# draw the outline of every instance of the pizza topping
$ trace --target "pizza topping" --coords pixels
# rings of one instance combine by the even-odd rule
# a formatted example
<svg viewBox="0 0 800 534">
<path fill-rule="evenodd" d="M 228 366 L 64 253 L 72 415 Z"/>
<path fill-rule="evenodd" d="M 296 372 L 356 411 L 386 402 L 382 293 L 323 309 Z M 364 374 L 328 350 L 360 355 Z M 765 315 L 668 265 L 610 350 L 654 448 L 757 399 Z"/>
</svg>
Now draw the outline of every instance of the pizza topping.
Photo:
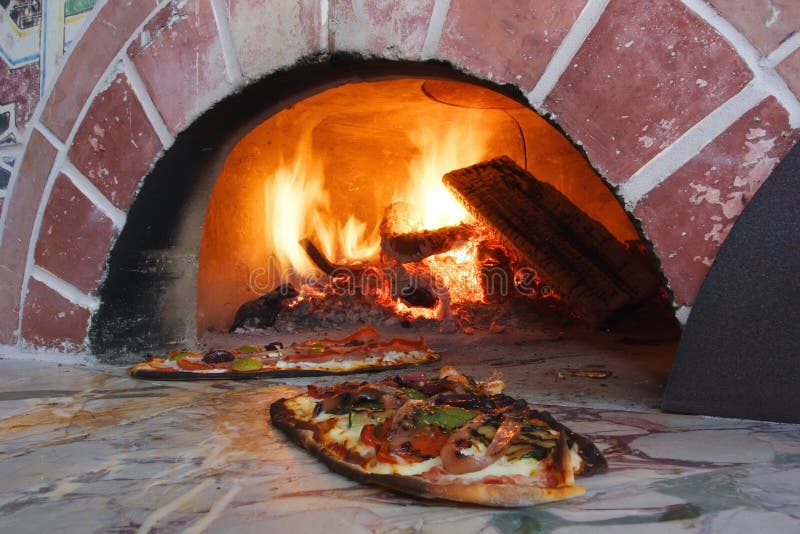
<svg viewBox="0 0 800 534">
<path fill-rule="evenodd" d="M 441 453 L 442 465 L 445 470 L 452 474 L 462 474 L 480 471 L 498 460 L 511 441 L 519 432 L 521 428 L 521 422 L 514 416 L 504 417 L 492 440 L 483 453 L 477 451 L 471 454 L 465 454 L 464 450 L 475 447 L 470 438 L 473 431 L 481 427 L 487 420 L 489 416 L 481 415 L 451 435 L 447 442 L 442 448 Z"/>
<path fill-rule="evenodd" d="M 183 357 L 177 360 L 177 365 L 182 369 L 192 371 L 196 371 L 214 369 L 213 365 L 208 364 L 190 359 L 186 357 Z"/>
<path fill-rule="evenodd" d="M 380 333 L 373 327 L 368 325 L 358 329 L 351 335 L 344 338 L 334 339 L 336 338 L 328 338 L 316 340 L 309 340 L 303 344 L 307 346 L 313 345 L 319 343 L 323 345 L 344 345 L 350 342 L 357 341 L 364 343 L 374 342 L 380 339 Z"/>
<path fill-rule="evenodd" d="M 284 347 L 283 343 L 279 342 L 273 342 L 268 344 L 263 348 L 268 351 L 277 351 L 283 348 Z"/>
<path fill-rule="evenodd" d="M 235 351 L 241 354 L 250 354 L 254 353 L 261 352 L 261 350 L 258 346 L 252 345 L 245 345 L 240 347 Z"/>
<path fill-rule="evenodd" d="M 252 358 L 243 358 L 235 360 L 231 363 L 231 369 L 235 371 L 257 371 L 262 369 L 263 365 L 260 359 L 251 357 Z"/>
<path fill-rule="evenodd" d="M 202 360 L 204 363 L 211 364 L 216 364 L 220 363 L 229 362 L 235 360 L 235 356 L 231 353 L 227 351 L 223 350 L 214 350 L 207 353 L 203 355 Z"/>
<path fill-rule="evenodd" d="M 177 349 L 170 352 L 168 356 L 168 361 L 177 361 L 184 358 L 188 356 L 192 356 L 194 354 L 193 351 L 188 350 L 184 349 Z"/>
<path fill-rule="evenodd" d="M 463 426 L 478 416 L 477 412 L 454 406 L 437 406 L 424 409 L 417 414 L 417 423 L 437 426 L 447 433 Z"/>
</svg>

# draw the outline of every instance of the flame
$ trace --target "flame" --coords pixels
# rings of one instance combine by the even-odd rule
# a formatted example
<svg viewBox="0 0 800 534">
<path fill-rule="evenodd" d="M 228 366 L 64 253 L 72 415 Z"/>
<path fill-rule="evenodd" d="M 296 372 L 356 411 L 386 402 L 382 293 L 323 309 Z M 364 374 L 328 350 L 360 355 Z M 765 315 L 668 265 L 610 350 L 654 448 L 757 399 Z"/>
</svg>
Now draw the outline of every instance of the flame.
<svg viewBox="0 0 800 534">
<path fill-rule="evenodd" d="M 486 149 L 489 129 L 483 123 L 482 115 L 474 110 L 464 110 L 458 121 L 451 121 L 445 130 L 428 126 L 430 122 L 423 123 L 414 131 L 410 133 L 410 139 L 416 143 L 419 152 L 411 161 L 409 167 L 409 181 L 398 191 L 396 200 L 405 200 L 412 208 L 412 220 L 419 221 L 420 227 L 415 229 L 434 229 L 469 221 L 471 217 L 463 206 L 443 184 L 442 177 L 450 171 L 472 165 L 486 159 Z"/>
<path fill-rule="evenodd" d="M 294 159 L 289 163 L 282 162 L 271 178 L 265 181 L 264 187 L 266 227 L 272 229 L 271 236 L 276 258 L 283 268 L 289 268 L 305 279 L 317 270 L 299 243 L 302 238 L 313 238 L 327 257 L 334 260 L 364 260 L 376 256 L 379 250 L 380 240 L 376 229 L 368 236 L 366 223 L 351 215 L 343 225 L 332 215 L 329 195 L 324 184 L 322 166 L 312 158 L 310 136 L 306 135 L 299 144 Z"/>
<path fill-rule="evenodd" d="M 330 194 L 326 189 L 322 165 L 313 159 L 310 134 L 303 136 L 290 163 L 282 163 L 264 185 L 267 228 L 272 228 L 271 237 L 276 256 L 282 267 L 289 268 L 303 279 L 309 278 L 318 271 L 298 242 L 304 238 L 311 238 L 330 261 L 338 263 L 348 263 L 376 258 L 380 250 L 379 224 L 370 225 L 352 215 L 342 224 L 342 214 L 337 217 L 331 206 Z M 466 209 L 443 185 L 442 176 L 450 171 L 477 163 L 487 158 L 488 128 L 482 127 L 480 113 L 465 110 L 458 121 L 428 121 L 424 124 L 438 124 L 436 128 L 422 125 L 408 133 L 416 148 L 416 152 L 409 162 L 409 178 L 395 190 L 392 200 L 383 199 L 387 206 L 391 201 L 405 201 L 411 208 L 411 230 L 434 229 L 474 221 Z M 442 280 L 450 295 L 451 302 L 484 300 L 477 257 L 477 242 L 470 242 L 448 252 L 427 258 L 423 262 L 433 275 Z M 416 317 L 429 317 L 441 312 L 441 306 L 434 310 L 410 308 L 397 302 L 396 308 L 399 313 Z M 382 164 L 375 161 L 376 169 Z"/>
</svg>

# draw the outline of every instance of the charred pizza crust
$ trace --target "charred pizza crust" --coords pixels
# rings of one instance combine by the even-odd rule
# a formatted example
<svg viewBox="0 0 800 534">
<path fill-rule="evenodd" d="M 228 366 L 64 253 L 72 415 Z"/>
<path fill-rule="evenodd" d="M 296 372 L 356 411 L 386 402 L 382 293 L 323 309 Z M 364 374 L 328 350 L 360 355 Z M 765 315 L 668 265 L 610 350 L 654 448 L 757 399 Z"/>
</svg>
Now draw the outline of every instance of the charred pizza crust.
<svg viewBox="0 0 800 534">
<path fill-rule="evenodd" d="M 506 484 L 465 483 L 436 484 L 415 476 L 370 473 L 357 464 L 347 462 L 331 455 L 324 446 L 315 440 L 313 430 L 306 428 L 302 422 L 297 420 L 286 406 L 286 399 L 282 399 L 270 405 L 270 415 L 273 424 L 283 432 L 296 444 L 305 449 L 328 466 L 331 470 L 361 483 L 376 485 L 425 499 L 462 502 L 486 506 L 511 508 L 528 506 L 561 500 L 583 494 L 585 490 L 580 486 L 572 486 L 548 488 Z"/>
</svg>

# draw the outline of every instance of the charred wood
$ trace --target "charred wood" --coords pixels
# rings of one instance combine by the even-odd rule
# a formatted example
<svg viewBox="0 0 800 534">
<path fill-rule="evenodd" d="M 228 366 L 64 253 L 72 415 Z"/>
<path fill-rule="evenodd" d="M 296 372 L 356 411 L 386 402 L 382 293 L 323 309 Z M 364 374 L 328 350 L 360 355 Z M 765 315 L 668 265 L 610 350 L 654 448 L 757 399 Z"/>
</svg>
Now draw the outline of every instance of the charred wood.
<svg viewBox="0 0 800 534">
<path fill-rule="evenodd" d="M 442 180 L 463 202 L 476 218 L 490 228 L 522 261 L 532 264 L 557 294 L 561 296 L 575 313 L 591 324 L 600 324 L 616 311 L 645 299 L 658 290 L 660 283 L 657 273 L 638 256 L 612 236 L 602 224 L 588 216 L 554 187 L 537 179 L 506 156 L 448 173 Z"/>
<path fill-rule="evenodd" d="M 326 274 L 331 275 L 338 267 L 329 261 L 325 255 L 321 252 L 311 240 L 307 238 L 303 238 L 299 242 L 311 261 L 322 271 Z"/>
<path fill-rule="evenodd" d="M 449 305 L 449 294 L 443 284 L 439 283 L 431 272 L 422 263 L 407 267 L 398 262 L 389 260 L 384 266 L 386 276 L 389 282 L 389 286 L 393 300 L 402 302 L 410 307 L 418 307 L 432 309 L 440 302 Z"/>
<path fill-rule="evenodd" d="M 274 325 L 281 310 L 285 309 L 299 294 L 297 290 L 290 284 L 283 284 L 268 292 L 256 299 L 247 302 L 240 306 L 235 315 L 233 323 L 228 332 L 233 332 L 240 327 L 244 327 L 265 328 Z"/>
<path fill-rule="evenodd" d="M 414 224 L 411 220 L 409 206 L 403 202 L 395 202 L 386 208 L 380 228 L 381 242 L 381 249 L 385 255 L 401 263 L 411 263 L 418 262 L 427 257 L 449 251 L 463 244 L 475 235 L 476 231 L 474 225 L 462 224 L 432 230 L 412 231 Z"/>
</svg>

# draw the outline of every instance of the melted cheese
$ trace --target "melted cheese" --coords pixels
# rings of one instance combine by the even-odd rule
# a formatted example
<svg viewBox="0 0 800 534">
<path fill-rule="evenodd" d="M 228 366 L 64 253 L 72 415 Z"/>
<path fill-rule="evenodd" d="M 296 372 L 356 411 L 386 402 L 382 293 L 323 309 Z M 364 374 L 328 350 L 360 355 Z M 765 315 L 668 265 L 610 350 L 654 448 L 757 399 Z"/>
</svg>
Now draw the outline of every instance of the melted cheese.
<svg viewBox="0 0 800 534">
<path fill-rule="evenodd" d="M 277 360 L 274 364 L 274 368 L 281 369 L 331 370 L 346 371 L 374 365 L 389 365 L 401 361 L 411 363 L 421 362 L 427 359 L 428 353 L 421 351 L 400 352 L 396 351 L 390 351 L 381 355 L 375 356 L 369 356 L 362 359 L 350 360 L 345 359 L 341 360 L 335 359 L 323 362 L 313 362 Z"/>
</svg>

